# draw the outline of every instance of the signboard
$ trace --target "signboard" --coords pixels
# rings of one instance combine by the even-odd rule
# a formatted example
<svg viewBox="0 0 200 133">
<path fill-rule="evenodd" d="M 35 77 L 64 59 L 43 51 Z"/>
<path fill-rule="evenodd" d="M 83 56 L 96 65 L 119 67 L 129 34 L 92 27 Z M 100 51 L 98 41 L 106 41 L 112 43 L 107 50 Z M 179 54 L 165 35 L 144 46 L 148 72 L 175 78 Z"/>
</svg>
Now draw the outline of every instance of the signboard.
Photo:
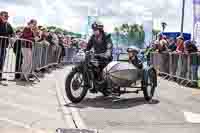
<svg viewBox="0 0 200 133">
<path fill-rule="evenodd" d="M 193 15 L 194 20 L 193 23 L 194 21 L 193 26 L 193 38 L 196 42 L 196 44 L 199 50 L 200 48 L 200 0 L 193 0 L 193 13 L 194 17 Z"/>
</svg>

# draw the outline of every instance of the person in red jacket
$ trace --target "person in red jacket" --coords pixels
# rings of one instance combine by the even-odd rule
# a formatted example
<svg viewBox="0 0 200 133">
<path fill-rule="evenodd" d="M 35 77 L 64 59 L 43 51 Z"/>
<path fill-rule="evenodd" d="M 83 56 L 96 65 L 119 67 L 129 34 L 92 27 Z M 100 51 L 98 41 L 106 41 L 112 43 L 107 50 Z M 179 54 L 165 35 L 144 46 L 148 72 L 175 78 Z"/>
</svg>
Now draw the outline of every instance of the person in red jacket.
<svg viewBox="0 0 200 133">
<path fill-rule="evenodd" d="M 24 39 L 31 40 L 29 41 L 34 41 L 35 37 L 35 35 L 34 30 L 37 25 L 37 21 L 33 19 L 28 23 L 27 27 L 25 27 L 22 33 L 22 36 L 20 36 Z"/>
<path fill-rule="evenodd" d="M 177 45 L 176 52 L 179 53 L 184 53 L 184 37 L 181 36 L 177 37 L 176 47 Z"/>
<path fill-rule="evenodd" d="M 24 42 L 22 46 L 23 61 L 22 68 L 22 72 L 23 74 L 21 78 L 23 80 L 29 80 L 30 76 L 31 76 L 30 74 L 32 70 L 32 49 L 33 45 L 32 47 L 34 40 L 35 42 L 35 33 L 34 29 L 35 29 L 37 25 L 37 21 L 33 19 L 28 23 L 27 27 L 25 27 L 22 33 L 21 39 L 22 38 L 27 40 L 22 42 Z"/>
</svg>

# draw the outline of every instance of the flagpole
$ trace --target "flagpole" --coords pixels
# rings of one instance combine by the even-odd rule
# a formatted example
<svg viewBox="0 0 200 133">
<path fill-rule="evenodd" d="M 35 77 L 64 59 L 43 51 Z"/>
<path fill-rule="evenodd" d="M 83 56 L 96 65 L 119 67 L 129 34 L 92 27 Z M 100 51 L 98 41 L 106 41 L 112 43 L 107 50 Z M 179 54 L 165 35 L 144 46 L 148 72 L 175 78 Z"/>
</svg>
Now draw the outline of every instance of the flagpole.
<svg viewBox="0 0 200 133">
<path fill-rule="evenodd" d="M 184 22 L 185 8 L 185 0 L 182 0 L 182 11 L 181 24 L 181 36 L 183 36 L 183 32 Z"/>
</svg>

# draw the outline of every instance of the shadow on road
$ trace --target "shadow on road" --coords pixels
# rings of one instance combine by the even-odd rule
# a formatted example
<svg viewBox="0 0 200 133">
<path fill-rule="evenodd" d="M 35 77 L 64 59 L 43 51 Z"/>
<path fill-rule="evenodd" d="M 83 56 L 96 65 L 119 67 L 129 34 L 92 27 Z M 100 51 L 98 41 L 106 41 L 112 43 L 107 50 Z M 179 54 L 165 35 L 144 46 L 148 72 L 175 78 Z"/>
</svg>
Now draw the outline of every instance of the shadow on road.
<svg viewBox="0 0 200 133">
<path fill-rule="evenodd" d="M 150 102 L 145 101 L 145 99 L 143 97 L 129 98 L 108 97 L 99 96 L 95 98 L 87 98 L 80 103 L 78 104 L 72 104 L 72 103 L 65 105 L 68 107 L 85 108 L 90 107 L 97 108 L 114 109 L 124 109 L 138 106 L 146 104 L 157 104 L 160 102 L 157 100 L 153 100 Z"/>
<path fill-rule="evenodd" d="M 38 83 L 31 81 L 27 82 L 29 81 L 18 81 L 17 80 L 16 85 L 21 86 L 32 86 Z"/>
</svg>

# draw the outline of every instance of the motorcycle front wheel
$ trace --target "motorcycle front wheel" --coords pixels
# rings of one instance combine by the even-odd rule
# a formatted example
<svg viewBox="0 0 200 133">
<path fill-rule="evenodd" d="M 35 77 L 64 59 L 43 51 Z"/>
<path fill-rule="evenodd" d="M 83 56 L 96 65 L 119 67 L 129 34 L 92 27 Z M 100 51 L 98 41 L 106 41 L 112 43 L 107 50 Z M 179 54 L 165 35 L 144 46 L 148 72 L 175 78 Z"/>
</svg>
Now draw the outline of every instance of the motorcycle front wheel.
<svg viewBox="0 0 200 133">
<path fill-rule="evenodd" d="M 83 77 L 83 73 L 79 71 L 75 70 L 72 70 L 69 74 L 66 79 L 65 88 L 68 99 L 73 103 L 78 103 L 82 101 L 86 95 L 88 90 L 88 87 L 86 87 L 84 78 Z"/>
<path fill-rule="evenodd" d="M 156 81 L 157 83 L 156 79 L 156 75 L 157 76 L 155 71 L 151 69 L 149 70 L 148 71 L 146 77 L 146 81 L 143 81 L 143 87 L 142 87 L 145 100 L 148 101 L 152 100 L 152 98 L 153 98 L 156 86 Z"/>
</svg>

